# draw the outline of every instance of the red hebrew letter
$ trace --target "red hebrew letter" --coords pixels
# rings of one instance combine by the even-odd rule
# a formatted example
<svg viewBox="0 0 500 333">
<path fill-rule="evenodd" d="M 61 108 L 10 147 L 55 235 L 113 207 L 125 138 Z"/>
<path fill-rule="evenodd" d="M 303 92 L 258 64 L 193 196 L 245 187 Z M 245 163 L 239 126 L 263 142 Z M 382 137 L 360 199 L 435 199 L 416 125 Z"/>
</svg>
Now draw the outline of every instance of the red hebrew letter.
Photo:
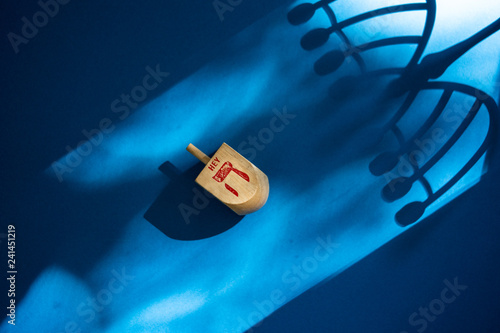
<svg viewBox="0 0 500 333">
<path fill-rule="evenodd" d="M 234 168 L 230 162 L 225 162 L 215 175 L 212 178 L 218 182 L 220 182 L 224 181 L 231 171 L 235 172 L 238 175 L 248 182 L 249 182 L 249 176 L 245 173 L 241 171 Z M 238 196 L 238 192 L 233 188 L 227 184 L 225 184 L 226 189 L 228 190 L 236 196 Z"/>
</svg>

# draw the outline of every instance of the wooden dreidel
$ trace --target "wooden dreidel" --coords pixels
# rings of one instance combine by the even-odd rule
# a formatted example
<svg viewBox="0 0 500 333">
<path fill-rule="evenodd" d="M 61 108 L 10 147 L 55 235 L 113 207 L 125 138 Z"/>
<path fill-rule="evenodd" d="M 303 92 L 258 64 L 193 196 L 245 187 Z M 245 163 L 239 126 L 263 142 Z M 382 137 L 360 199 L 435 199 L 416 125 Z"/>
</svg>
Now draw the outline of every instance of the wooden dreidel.
<svg viewBox="0 0 500 333">
<path fill-rule="evenodd" d="M 195 181 L 232 210 L 239 215 L 245 215 L 257 211 L 266 203 L 269 192 L 269 184 L 267 176 L 260 170 L 228 145 L 224 142 L 221 146 L 211 158 L 190 143 L 186 149 L 206 165 Z"/>
</svg>

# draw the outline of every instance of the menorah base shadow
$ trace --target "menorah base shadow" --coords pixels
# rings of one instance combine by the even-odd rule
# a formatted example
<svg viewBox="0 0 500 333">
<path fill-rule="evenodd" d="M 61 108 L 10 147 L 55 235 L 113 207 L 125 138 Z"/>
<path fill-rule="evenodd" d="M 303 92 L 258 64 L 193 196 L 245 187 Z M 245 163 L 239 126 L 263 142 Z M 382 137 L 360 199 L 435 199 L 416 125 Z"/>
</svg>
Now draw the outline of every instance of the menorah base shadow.
<svg viewBox="0 0 500 333">
<path fill-rule="evenodd" d="M 239 216 L 193 181 L 205 166 L 200 162 L 183 173 L 170 162 L 166 162 L 158 168 L 170 178 L 170 182 L 146 212 L 143 217 L 167 236 L 177 240 L 199 240 L 217 235 L 228 230 L 237 224 L 245 216 Z"/>
</svg>

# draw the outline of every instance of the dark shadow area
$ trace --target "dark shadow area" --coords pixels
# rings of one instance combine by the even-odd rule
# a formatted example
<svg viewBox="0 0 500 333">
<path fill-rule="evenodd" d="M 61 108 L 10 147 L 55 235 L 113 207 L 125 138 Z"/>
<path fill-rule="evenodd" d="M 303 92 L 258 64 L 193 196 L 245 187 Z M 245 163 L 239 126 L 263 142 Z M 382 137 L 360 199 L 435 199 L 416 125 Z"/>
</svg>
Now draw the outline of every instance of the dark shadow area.
<svg viewBox="0 0 500 333">
<path fill-rule="evenodd" d="M 246 332 L 394 332 L 497 332 L 499 328 L 497 314 L 500 307 L 500 288 L 496 282 L 499 271 L 498 265 L 493 265 L 500 255 L 498 244 L 500 209 L 497 204 L 500 199 L 500 162 L 498 130 L 498 107 L 492 98 L 470 86 L 462 86 L 452 83 L 432 83 L 433 87 L 439 89 L 457 89 L 485 103 L 489 112 L 494 114 L 490 123 L 490 134 L 485 141 L 488 148 L 487 171 L 479 183 L 404 233 L 371 254 L 368 260 L 361 260 L 337 276 L 307 291 L 282 307 Z M 471 48 L 499 29 L 499 20 L 464 42 L 442 52 L 427 56 L 421 65 L 407 72 L 388 87 L 386 97 L 399 96 L 411 90 L 422 90 L 430 78 L 437 78 L 457 59 Z M 438 302 L 447 283 L 459 283 L 461 290 L 455 289 L 456 300 L 446 306 L 438 315 L 428 312 L 430 317 L 424 317 L 420 309 L 430 307 Z M 356 85 L 354 78 L 346 77 L 333 86 L 333 95 L 338 97 L 353 90 Z M 384 172 L 394 167 L 392 154 L 384 153 L 378 159 L 384 166 Z M 420 212 L 410 206 L 412 211 L 403 211 L 404 218 L 413 221 L 420 217 Z M 292 17 L 298 21 L 307 20 L 307 6 L 303 6 L 302 17 Z M 466 167 L 458 176 L 462 176 L 470 169 Z M 323 63 L 321 69 L 328 68 Z"/>
<path fill-rule="evenodd" d="M 97 131 L 102 120 L 109 119 L 116 128 L 125 120 L 124 113 L 113 110 L 112 103 L 121 99 L 122 94 L 130 95 L 133 88 L 143 85 L 143 78 L 149 74 L 147 67 L 170 75 L 158 78 L 158 86 L 147 93 L 146 99 L 129 108 L 130 114 L 141 111 L 141 107 L 199 69 L 219 53 L 221 45 L 257 20 L 287 1 L 274 0 L 256 3 L 248 0 L 224 14 L 223 22 L 210 1 L 178 2 L 155 1 L 146 3 L 101 2 L 93 1 L 82 3 L 71 1 L 57 7 L 57 13 L 48 18 L 47 24 L 33 31 L 27 42 L 20 43 L 17 54 L 6 36 L 10 31 L 22 37 L 24 24 L 23 17 L 32 22 L 34 14 L 44 11 L 38 3 L 1 2 L 0 7 L 1 58 L 3 63 L 0 77 L 2 106 L 1 110 L 2 130 L 0 134 L 0 189 L 2 234 L 8 224 L 15 224 L 19 242 L 16 255 L 19 271 L 23 272 L 16 285 L 16 302 L 20 304 L 31 285 L 41 271 L 52 265 L 60 265 L 79 277 L 86 275 L 119 238 L 131 218 L 155 199 L 146 195 L 158 187 L 162 178 L 130 183 L 125 179 L 118 185 L 91 191 L 79 190 L 77 185 L 46 178 L 40 174 L 54 162 L 85 141 Z M 214 202 L 211 209 L 218 207 L 222 215 L 231 214 Z"/>
<path fill-rule="evenodd" d="M 140 112 L 140 107 L 161 94 L 214 58 L 218 53 L 220 45 L 266 14 L 288 1 L 276 0 L 257 3 L 246 1 L 224 13 L 222 22 L 211 1 L 196 0 L 191 2 L 173 2 L 155 1 L 146 3 L 127 3 L 112 1 L 105 4 L 95 1 L 81 3 L 72 1 L 58 7 L 58 12 L 25 43 L 19 44 L 17 54 L 7 38 L 2 39 L 2 59 L 4 64 L 0 78 L 3 88 L 2 95 L 5 102 L 2 114 L 3 122 L 9 124 L 2 133 L 2 140 L 10 144 L 1 146 L 3 156 L 8 157 L 3 161 L 9 168 L 1 176 L 30 177 L 49 166 L 51 162 L 66 154 L 66 145 L 74 149 L 79 142 L 87 139 L 82 132 L 98 128 L 100 120 L 106 117 L 118 124 L 123 113 L 113 111 L 111 105 L 115 99 L 121 100 L 121 94 L 131 95 L 132 88 L 143 84 L 143 78 L 148 74 L 146 67 L 154 69 L 159 65 L 160 71 L 170 73 L 134 107 L 130 107 L 130 112 Z M 31 21 L 34 14 L 42 10 L 36 3 L 9 3 L 0 4 L 1 35 L 5 37 L 11 32 L 22 36 L 23 16 Z M 15 168 L 11 161 L 24 160 L 28 154 L 31 163 L 18 163 Z M 120 107 L 127 105 L 120 102 Z"/>
<path fill-rule="evenodd" d="M 314 15 L 316 11 L 323 11 L 328 17 L 331 25 L 327 28 L 323 27 L 311 30 L 302 37 L 300 43 L 302 48 L 309 51 L 323 46 L 334 32 L 342 40 L 347 51 L 334 50 L 323 55 L 314 65 L 315 72 L 319 75 L 326 75 L 335 72 L 342 64 L 347 56 L 352 56 L 359 66 L 362 72 L 366 73 L 366 65 L 361 53 L 368 50 L 385 46 L 406 44 L 409 45 L 413 44 L 417 46 L 415 51 L 411 59 L 405 69 L 410 72 L 417 64 L 421 57 L 428 42 L 433 29 L 436 15 L 436 4 L 435 0 L 428 0 L 424 3 L 415 3 L 384 7 L 351 17 L 339 22 L 333 9 L 328 5 L 333 1 L 319 1 L 313 4 L 309 3 L 300 4 L 290 10 L 287 16 L 290 24 L 295 25 L 300 25 L 310 20 Z M 358 45 L 352 44 L 350 39 L 344 31 L 344 29 L 355 24 L 378 17 L 408 11 L 426 11 L 426 17 L 425 25 L 421 36 L 401 36 L 381 39 Z"/>
<path fill-rule="evenodd" d="M 168 237 L 180 240 L 196 240 L 214 236 L 230 229 L 243 219 L 213 197 L 207 202 L 197 194 L 207 194 L 193 181 L 201 170 L 200 163 L 181 173 L 168 162 L 159 168 L 170 178 L 170 183 L 162 176 L 135 182 L 124 179 L 119 184 L 90 191 L 78 190 L 78 186 L 39 177 L 41 172 L 87 137 L 83 132 L 95 130 L 102 119 L 109 118 L 117 128 L 123 119 L 111 107 L 112 102 L 142 83 L 148 66 L 170 73 L 132 112 L 141 112 L 140 108 L 219 55 L 221 44 L 278 6 L 292 1 L 244 1 L 220 21 L 210 1 L 190 2 L 126 3 L 115 1 L 104 4 L 93 1 L 83 3 L 71 2 L 59 8 L 59 12 L 27 45 L 20 45 L 20 54 L 14 54 L 6 38 L 2 46 L 3 73 L 0 77 L 3 105 L 2 112 L 0 194 L 2 224 L 15 224 L 19 241 L 17 257 L 23 276 L 18 280 L 16 300 L 20 303 L 38 274 L 51 265 L 59 265 L 83 279 L 120 238 L 129 220 L 151 204 L 144 217 Z M 482 263 L 493 263 L 499 254 L 494 237 L 498 230 L 485 227 L 475 228 L 478 217 L 490 227 L 498 218 L 498 195 L 489 197 L 476 192 L 498 193 L 498 167 L 490 177 L 433 216 L 370 257 L 334 280 L 332 289 L 315 289 L 303 295 L 266 320 L 262 328 L 290 323 L 289 331 L 316 332 L 332 331 L 336 327 L 341 331 L 368 331 L 361 323 L 379 323 L 377 319 L 387 315 L 383 310 L 410 314 L 420 303 L 410 304 L 402 311 L 393 304 L 402 304 L 399 295 L 415 295 L 415 288 L 426 275 L 415 268 L 427 266 L 427 258 L 438 255 L 437 265 L 450 260 L 453 268 L 470 283 L 495 283 Z M 290 161 L 286 147 L 296 147 L 303 151 L 311 151 L 295 126 L 303 120 L 296 120 L 276 138 L 276 144 L 262 153 L 258 150 L 255 163 L 267 173 L 279 178 Z M 40 9 L 36 3 L 25 4 L 11 2 L 0 4 L 1 29 L 4 37 L 9 30 L 20 34 L 23 15 L 29 18 Z M 252 119 L 241 126 L 241 133 L 256 134 L 264 126 L 269 126 L 269 117 Z M 315 184 L 293 170 L 298 189 Z M 326 137 L 325 146 L 340 144 L 345 134 L 329 136 L 315 132 Z M 183 202 L 199 213 L 187 210 L 189 224 L 178 208 Z M 351 113 L 329 118 L 339 123 L 354 119 Z M 355 84 L 346 85 L 344 80 L 337 95 L 345 95 Z M 319 123 L 333 110 L 325 107 L 317 116 Z M 305 170 L 310 161 L 299 161 L 292 166 L 299 170 Z M 321 163 L 321 167 L 331 172 L 339 162 Z M 497 298 L 485 293 L 471 304 Z M 345 148 L 347 156 L 362 156 L 361 152 Z M 395 294 L 381 295 L 381 290 L 386 293 L 388 284 L 394 286 Z M 378 307 L 381 297 L 395 306 Z M 235 148 L 247 135 L 233 137 Z M 328 302 L 317 302 L 321 293 L 326 295 Z M 393 329 L 395 324 L 389 318 L 384 326 Z M 381 267 L 386 268 L 386 274 L 372 274 Z M 476 318 L 484 318 L 486 324 L 495 321 L 480 314 Z M 479 249 L 474 238 L 486 240 Z M 401 266 L 387 267 L 386 262 L 396 262 Z M 345 315 L 342 322 L 332 312 Z M 500 295 L 495 286 L 490 292 L 494 295 Z M 466 272 L 468 267 L 477 268 L 476 272 Z M 186 117 L 196 117 L 186 109 Z M 355 293 L 363 297 L 352 299 Z M 416 298 L 423 304 L 427 299 Z M 456 242 L 463 242 L 457 250 Z M 310 316 L 316 310 L 317 317 Z"/>
<path fill-rule="evenodd" d="M 119 184 L 90 191 L 75 189 L 74 185 L 66 182 L 60 183 L 54 180 L 41 177 L 31 183 L 31 187 L 24 191 L 23 200 L 13 202 L 5 221 L 16 226 L 16 260 L 18 272 L 22 273 L 16 283 L 16 300 L 18 304 L 22 301 L 32 283 L 45 268 L 55 265 L 61 267 L 79 277 L 85 277 L 122 236 L 130 220 L 153 200 L 156 191 L 160 191 L 162 184 L 161 174 L 158 177 L 139 181 L 124 181 Z M 99 288 L 90 284 L 90 288 Z"/>
<path fill-rule="evenodd" d="M 169 183 L 145 214 L 144 218 L 152 224 L 167 236 L 173 239 L 180 240 L 199 240 L 217 235 L 228 230 L 237 224 L 244 217 L 238 215 L 218 200 L 212 196 L 200 186 L 195 183 L 195 179 L 204 167 L 203 163 L 199 163 L 182 173 L 171 162 L 165 162 L 159 169 L 171 179 Z"/>
<path fill-rule="evenodd" d="M 500 29 L 500 18 L 469 38 L 442 51 L 425 56 L 419 65 L 412 66 L 415 55 L 407 67 L 401 70 L 401 75 L 390 83 L 381 98 L 373 104 L 381 106 L 393 97 L 407 96 L 403 104 L 387 123 L 385 127 L 387 131 L 392 131 L 400 141 L 401 147 L 397 153 L 384 152 L 370 163 L 370 171 L 376 176 L 380 176 L 391 171 L 398 164 L 401 157 L 412 152 L 416 149 L 414 140 L 422 140 L 422 136 L 429 130 L 439 117 L 445 108 L 453 92 L 459 91 L 477 99 L 475 103 L 454 133 L 438 152 L 423 166 L 413 166 L 413 174 L 411 178 L 400 177 L 391 181 L 383 190 L 383 196 L 385 200 L 391 202 L 401 198 L 407 194 L 411 188 L 413 182 L 420 181 L 428 192 L 428 198 L 422 202 L 417 201 L 409 203 L 396 214 L 397 223 L 402 226 L 406 226 L 415 222 L 425 213 L 426 208 L 446 192 L 468 172 L 491 145 L 498 132 L 499 109 L 493 98 L 471 86 L 444 82 L 427 82 L 438 78 L 458 59 L 467 52 Z M 472 158 L 467 163 L 452 179 L 441 188 L 433 192 L 424 174 L 444 156 L 466 130 L 483 104 L 487 107 L 490 119 L 490 127 L 486 138 Z M 404 138 L 397 124 L 407 112 L 419 92 L 428 89 L 443 90 L 440 102 L 433 113 L 412 138 L 403 143 Z M 347 95 L 369 77 L 383 76 L 394 73 L 395 69 L 376 72 L 366 72 L 358 79 L 349 76 L 338 79 L 330 88 L 330 96 Z M 333 51 L 324 55 L 315 65 L 315 70 L 318 75 L 325 75 L 336 71 L 344 59 L 341 51 Z M 305 35 L 302 41 L 311 39 L 315 41 L 320 40 L 322 45 L 328 38 L 329 30 L 321 29 L 316 29 Z M 432 30 L 433 20 L 428 17 L 425 31 L 425 38 L 420 39 L 418 50 L 425 46 Z M 298 10 L 311 10 L 300 6 Z M 336 26 L 332 18 L 332 28 Z M 434 17 L 435 13 L 431 13 L 429 17 Z M 303 43 L 302 48 L 308 49 Z"/>
<path fill-rule="evenodd" d="M 435 213 L 346 270 L 333 279 L 318 285 L 286 304 L 247 332 L 259 333 L 270 332 L 377 332 L 414 332 L 425 327 L 425 332 L 497 332 L 499 328 L 497 315 L 500 304 L 500 287 L 496 281 L 500 272 L 498 265 L 493 265 L 500 255 L 498 236 L 500 232 L 499 215 L 500 157 L 497 153 L 491 160 L 490 169 L 481 182 Z M 456 278 L 459 285 L 466 286 L 451 304 L 445 304 L 444 312 L 438 315 L 430 314 L 432 321 L 426 320 L 419 313 L 421 307 L 429 309 L 430 302 L 440 298 L 442 290 L 446 287 L 445 279 L 453 284 Z M 414 314 L 414 320 L 410 323 L 410 316 Z"/>
</svg>

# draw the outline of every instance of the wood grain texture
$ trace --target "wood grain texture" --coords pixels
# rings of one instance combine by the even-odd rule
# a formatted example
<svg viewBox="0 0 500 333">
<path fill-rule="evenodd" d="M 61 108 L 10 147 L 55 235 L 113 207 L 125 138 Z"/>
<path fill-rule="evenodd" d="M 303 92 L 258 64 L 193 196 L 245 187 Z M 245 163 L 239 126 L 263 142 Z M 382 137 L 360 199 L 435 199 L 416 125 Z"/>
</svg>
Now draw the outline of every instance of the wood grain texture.
<svg viewBox="0 0 500 333">
<path fill-rule="evenodd" d="M 239 215 L 245 215 L 256 211 L 262 207 L 266 202 L 269 194 L 269 184 L 267 176 L 259 169 L 224 142 L 217 151 L 207 163 L 205 167 L 195 181 L 209 192 Z"/>
<path fill-rule="evenodd" d="M 205 164 L 206 164 L 210 161 L 210 157 L 205 154 L 200 150 L 192 144 L 190 143 L 186 149 L 189 152 Z"/>
</svg>

